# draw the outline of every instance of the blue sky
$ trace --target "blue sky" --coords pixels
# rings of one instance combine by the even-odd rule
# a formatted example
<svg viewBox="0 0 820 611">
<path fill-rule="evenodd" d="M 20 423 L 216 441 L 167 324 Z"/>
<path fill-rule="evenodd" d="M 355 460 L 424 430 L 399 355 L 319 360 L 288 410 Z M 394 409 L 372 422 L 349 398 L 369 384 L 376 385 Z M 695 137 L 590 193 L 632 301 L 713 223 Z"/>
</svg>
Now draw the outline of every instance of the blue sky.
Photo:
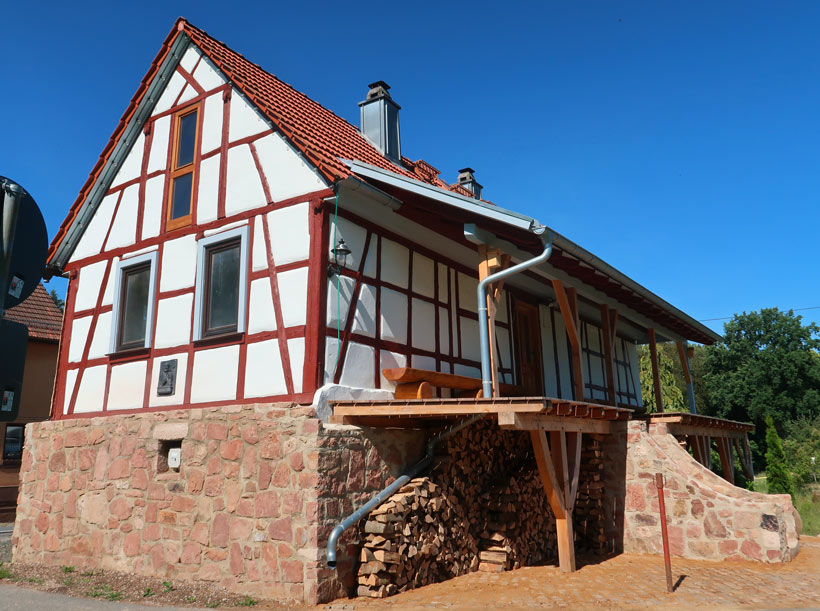
<svg viewBox="0 0 820 611">
<path fill-rule="evenodd" d="M 588 249 L 699 320 L 767 307 L 798 308 L 820 306 L 816 238 L 820 224 L 820 3 L 569 1 L 532 3 L 338 3 L 146 2 L 6 3 L 0 49 L 2 73 L 0 173 L 22 183 L 38 200 L 53 236 L 177 16 L 182 16 L 355 124 L 368 82 L 385 79 L 400 106 L 403 154 L 430 162 L 452 183 L 460 167 L 474 167 L 487 199 L 531 215 Z M 820 308 L 801 312 L 809 320 L 820 320 Z M 722 321 L 707 323 L 720 332 Z"/>
</svg>

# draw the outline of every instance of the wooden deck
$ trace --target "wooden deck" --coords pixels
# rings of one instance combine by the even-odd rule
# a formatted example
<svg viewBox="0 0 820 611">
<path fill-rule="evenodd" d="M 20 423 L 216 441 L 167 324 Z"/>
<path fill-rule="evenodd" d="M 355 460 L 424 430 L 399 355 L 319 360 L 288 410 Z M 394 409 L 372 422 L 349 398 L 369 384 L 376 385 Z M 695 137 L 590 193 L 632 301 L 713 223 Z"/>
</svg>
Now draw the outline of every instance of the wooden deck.
<svg viewBox="0 0 820 611">
<path fill-rule="evenodd" d="M 500 427 L 513 429 L 599 433 L 609 433 L 611 422 L 629 419 L 632 410 L 593 403 L 536 396 L 529 397 L 473 398 L 445 398 L 331 402 L 334 413 L 331 421 L 340 424 L 392 428 L 426 428 L 444 426 L 455 420 L 482 414 L 495 415 Z"/>
</svg>

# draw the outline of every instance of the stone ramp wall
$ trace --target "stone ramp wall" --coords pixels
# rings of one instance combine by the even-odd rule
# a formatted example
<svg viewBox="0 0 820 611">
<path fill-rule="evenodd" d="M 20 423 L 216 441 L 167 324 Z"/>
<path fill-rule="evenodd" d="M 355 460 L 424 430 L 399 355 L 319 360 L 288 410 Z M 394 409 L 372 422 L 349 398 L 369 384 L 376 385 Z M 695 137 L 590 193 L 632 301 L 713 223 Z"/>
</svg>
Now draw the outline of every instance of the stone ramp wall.
<svg viewBox="0 0 820 611">
<path fill-rule="evenodd" d="M 624 520 L 624 552 L 662 554 L 657 490 L 654 481 L 655 473 L 663 473 L 665 480 L 665 496 L 671 553 L 675 556 L 716 560 L 737 559 L 767 562 L 787 562 L 795 556 L 799 547 L 799 525 L 795 518 L 796 513 L 789 495 L 766 495 L 735 487 L 700 464 L 668 433 L 665 424 L 653 424 L 648 430 L 646 422 L 634 421 L 629 423 L 627 444 L 626 489 Z"/>
</svg>

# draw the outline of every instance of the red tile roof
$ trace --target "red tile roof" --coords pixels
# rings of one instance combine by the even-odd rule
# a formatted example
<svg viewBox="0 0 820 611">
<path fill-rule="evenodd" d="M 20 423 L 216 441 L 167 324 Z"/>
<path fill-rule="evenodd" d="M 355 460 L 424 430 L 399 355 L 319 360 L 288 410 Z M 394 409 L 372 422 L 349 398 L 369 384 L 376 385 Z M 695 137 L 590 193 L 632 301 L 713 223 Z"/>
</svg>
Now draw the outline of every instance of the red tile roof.
<svg viewBox="0 0 820 611">
<path fill-rule="evenodd" d="M 38 284 L 34 291 L 25 301 L 6 311 L 5 318 L 9 320 L 27 325 L 29 338 L 52 341 L 59 341 L 62 324 L 62 313 L 42 284 Z"/>
<path fill-rule="evenodd" d="M 330 182 L 348 177 L 352 173 L 340 159 L 356 160 L 463 194 L 463 189 L 458 185 L 451 185 L 438 178 L 438 170 L 421 160 L 414 162 L 404 157 L 400 165 L 389 161 L 356 127 L 201 30 L 180 18 L 166 39 L 116 128 L 99 159 L 52 242 L 49 252 L 49 264 L 74 220 L 145 94 L 151 82 L 178 36 L 184 31 L 229 79 L 241 91 L 267 116 L 288 140 L 304 154 Z"/>
</svg>

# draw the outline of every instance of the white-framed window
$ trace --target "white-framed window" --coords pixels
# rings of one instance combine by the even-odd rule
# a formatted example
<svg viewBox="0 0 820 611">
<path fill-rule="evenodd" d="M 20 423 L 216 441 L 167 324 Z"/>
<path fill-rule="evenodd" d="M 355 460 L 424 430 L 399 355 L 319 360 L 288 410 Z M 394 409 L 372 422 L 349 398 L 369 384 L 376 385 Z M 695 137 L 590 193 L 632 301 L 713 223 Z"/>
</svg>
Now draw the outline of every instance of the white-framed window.
<svg viewBox="0 0 820 611">
<path fill-rule="evenodd" d="M 247 225 L 203 238 L 197 242 L 197 265 L 194 328 L 194 340 L 198 340 L 236 333 L 243 333 L 246 328 L 247 279 L 249 251 L 249 229 Z"/>
<path fill-rule="evenodd" d="M 112 328 L 109 352 L 114 353 L 130 350 L 151 347 L 151 336 L 153 328 L 157 264 L 157 251 L 147 253 L 119 261 L 116 268 L 113 306 L 112 311 Z"/>
</svg>

